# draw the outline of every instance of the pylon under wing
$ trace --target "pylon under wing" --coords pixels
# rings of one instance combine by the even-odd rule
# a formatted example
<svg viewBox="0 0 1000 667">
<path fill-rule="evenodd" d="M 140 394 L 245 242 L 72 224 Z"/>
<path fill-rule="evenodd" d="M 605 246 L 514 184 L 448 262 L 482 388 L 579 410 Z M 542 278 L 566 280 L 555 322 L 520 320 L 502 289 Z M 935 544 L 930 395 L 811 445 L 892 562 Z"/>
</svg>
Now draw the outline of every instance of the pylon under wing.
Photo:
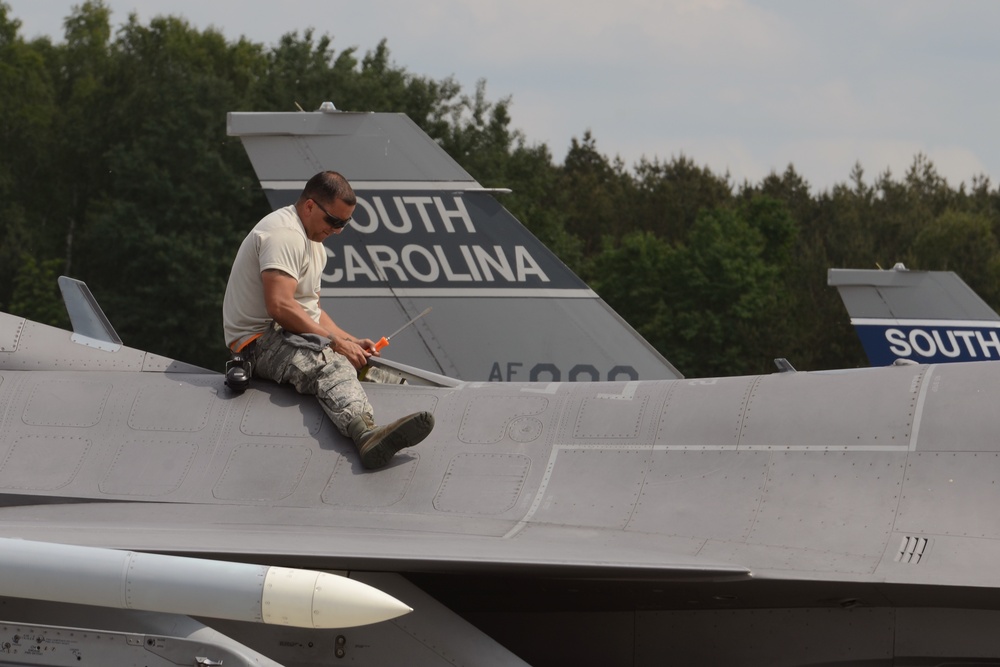
<svg viewBox="0 0 1000 667">
<path fill-rule="evenodd" d="M 391 359 L 467 381 L 572 381 L 673 379 L 683 376 L 503 207 L 495 198 L 496 190 L 486 190 L 404 114 L 325 112 L 228 114 L 228 134 L 240 137 L 271 205 L 276 208 L 294 202 L 308 178 L 324 168 L 339 171 L 349 179 L 360 199 L 350 228 L 326 242 L 329 260 L 323 279 L 321 305 L 345 329 L 376 339 L 431 306 L 434 312 L 395 340 L 383 354 Z"/>
</svg>

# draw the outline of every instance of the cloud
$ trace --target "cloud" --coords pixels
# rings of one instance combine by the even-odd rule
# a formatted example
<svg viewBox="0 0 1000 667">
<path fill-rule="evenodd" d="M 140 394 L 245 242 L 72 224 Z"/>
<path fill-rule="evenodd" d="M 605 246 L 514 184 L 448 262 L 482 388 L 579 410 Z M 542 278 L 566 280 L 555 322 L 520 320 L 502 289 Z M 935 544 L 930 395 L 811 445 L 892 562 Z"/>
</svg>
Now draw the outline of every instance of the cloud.
<svg viewBox="0 0 1000 667">
<path fill-rule="evenodd" d="M 643 155 L 667 159 L 681 152 L 721 173 L 730 168 L 735 180 L 757 180 L 790 164 L 818 189 L 846 180 L 856 160 L 873 176 L 887 166 L 900 176 L 921 151 L 955 184 L 983 171 L 1000 181 L 1000 140 L 992 130 L 1000 113 L 1000 88 L 996 70 L 1000 47 L 992 32 L 1000 21 L 1000 3 L 984 0 L 943 3 L 936 0 L 840 0 L 834 4 L 791 0 L 618 0 L 612 3 L 583 0 L 423 0 L 370 0 L 361 3 L 291 0 L 249 7 L 237 0 L 107 0 L 118 25 L 135 9 L 143 23 L 160 14 L 180 15 L 195 27 L 219 26 L 230 39 L 242 35 L 265 44 L 276 43 L 282 34 L 314 26 L 318 34 L 332 34 L 337 51 L 355 45 L 364 53 L 386 37 L 394 61 L 416 75 L 437 79 L 454 75 L 468 93 L 479 79 L 486 79 L 488 99 L 512 96 L 512 124 L 534 143 L 547 142 L 556 161 L 563 158 L 571 140 L 591 128 L 601 151 L 633 163 Z M 79 0 L 36 2 L 14 0 L 13 15 L 24 20 L 26 34 L 62 34 L 62 19 Z"/>
</svg>

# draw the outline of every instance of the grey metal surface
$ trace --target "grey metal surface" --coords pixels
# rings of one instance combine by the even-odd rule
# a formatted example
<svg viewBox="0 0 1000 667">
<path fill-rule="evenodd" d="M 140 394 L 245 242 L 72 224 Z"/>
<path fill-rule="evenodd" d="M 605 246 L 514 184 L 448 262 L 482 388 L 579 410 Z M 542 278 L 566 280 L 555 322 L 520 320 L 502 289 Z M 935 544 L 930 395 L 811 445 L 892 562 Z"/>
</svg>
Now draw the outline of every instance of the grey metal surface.
<svg viewBox="0 0 1000 667">
<path fill-rule="evenodd" d="M 97 303 L 89 289 L 82 281 L 75 280 L 65 276 L 59 276 L 58 281 L 72 323 L 74 332 L 91 340 L 95 346 L 113 351 L 123 343 L 110 322 Z"/>
<path fill-rule="evenodd" d="M 0 608 L 4 614 L 0 624 L 0 664 L 63 667 L 86 665 L 142 665 L 150 667 L 233 665 L 252 667 L 280 667 L 279 663 L 188 617 L 168 614 L 112 610 L 88 606 L 35 601 L 26 599 L 0 598 Z"/>
<path fill-rule="evenodd" d="M 954 271 L 916 271 L 903 269 L 881 270 L 835 269 L 828 270 L 828 284 L 837 288 L 852 318 L 941 319 L 999 321 L 1000 316 L 973 291 Z"/>
<path fill-rule="evenodd" d="M 643 341 L 602 302 L 595 299 L 549 297 L 543 298 L 486 298 L 470 296 L 461 297 L 425 297 L 406 299 L 359 297 L 322 297 L 321 306 L 347 331 L 376 340 L 428 306 L 434 308 L 430 314 L 394 338 L 381 353 L 385 358 L 471 381 L 595 381 L 666 378 L 658 371 L 663 359 Z M 499 314 L 505 321 L 492 326 Z M 616 323 L 613 329 L 607 326 L 611 320 Z"/>
<path fill-rule="evenodd" d="M 336 169 L 352 181 L 426 181 L 431 180 L 464 182 L 471 186 L 477 185 L 472 177 L 405 115 L 389 113 L 315 112 L 307 113 L 235 112 L 227 116 L 227 133 L 231 136 L 240 136 L 261 182 L 288 181 L 298 184 L 298 191 L 312 175 L 324 169 Z"/>
<path fill-rule="evenodd" d="M 403 573 L 425 594 L 480 629 L 437 634 L 424 664 L 444 664 L 453 651 L 496 641 L 528 664 L 557 664 L 555 654 L 589 665 L 610 654 L 614 663 L 644 665 L 681 656 L 688 664 L 744 656 L 746 664 L 808 664 L 816 655 L 830 662 L 927 660 L 1000 654 L 988 640 L 957 647 L 952 634 L 969 625 L 985 628 L 1000 608 L 1000 525 L 993 510 L 1000 498 L 1000 416 L 990 402 L 1000 367 L 995 363 L 908 366 L 825 373 L 779 373 L 756 377 L 605 383 L 461 383 L 453 387 L 369 385 L 375 413 L 386 420 L 417 409 L 433 411 L 438 424 L 429 439 L 377 474 L 362 471 L 349 444 L 329 426 L 313 399 L 258 381 L 244 395 L 230 395 L 220 374 L 144 372 L 139 350 L 99 351 L 74 343 L 70 333 L 2 315 L 0 340 L 19 339 L 0 358 L 0 535 L 316 568 Z M 380 665 L 398 661 L 417 634 L 395 626 L 348 633 L 354 653 Z M 312 655 L 281 648 L 305 635 L 236 630 L 241 642 L 271 657 Z M 35 338 L 48 341 L 46 370 L 28 370 Z M 587 652 L 593 628 L 609 621 L 609 645 Z M 802 642 L 772 641 L 780 628 L 809 628 Z M 437 612 L 414 605 L 416 625 L 433 629 Z M 720 627 L 732 633 L 725 647 L 715 645 Z M 845 630 L 860 623 L 867 628 L 861 635 Z"/>
</svg>

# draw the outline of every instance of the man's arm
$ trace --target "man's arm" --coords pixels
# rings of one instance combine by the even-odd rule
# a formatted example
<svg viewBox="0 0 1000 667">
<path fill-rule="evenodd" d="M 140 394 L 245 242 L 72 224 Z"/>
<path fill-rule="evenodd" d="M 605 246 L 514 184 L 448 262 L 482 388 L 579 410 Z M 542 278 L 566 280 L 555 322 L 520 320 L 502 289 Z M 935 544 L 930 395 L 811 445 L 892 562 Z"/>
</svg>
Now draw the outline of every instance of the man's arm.
<svg viewBox="0 0 1000 667">
<path fill-rule="evenodd" d="M 320 318 L 320 325 L 330 331 L 332 335 L 328 334 L 331 339 L 336 340 L 345 339 L 356 344 L 366 352 L 366 356 L 380 356 L 379 352 L 375 347 L 375 342 L 368 338 L 361 339 L 353 336 L 338 326 L 326 312 L 321 309 Z"/>
<path fill-rule="evenodd" d="M 298 283 L 297 279 L 278 269 L 265 269 L 261 274 L 265 304 L 268 315 L 283 328 L 293 333 L 312 333 L 331 338 L 331 347 L 350 361 L 354 367 L 359 369 L 366 365 L 367 359 L 374 351 L 374 343 L 366 339 L 359 341 L 337 326 L 327 314 L 321 310 L 320 323 L 313 321 L 294 297 L 295 291 Z"/>
</svg>

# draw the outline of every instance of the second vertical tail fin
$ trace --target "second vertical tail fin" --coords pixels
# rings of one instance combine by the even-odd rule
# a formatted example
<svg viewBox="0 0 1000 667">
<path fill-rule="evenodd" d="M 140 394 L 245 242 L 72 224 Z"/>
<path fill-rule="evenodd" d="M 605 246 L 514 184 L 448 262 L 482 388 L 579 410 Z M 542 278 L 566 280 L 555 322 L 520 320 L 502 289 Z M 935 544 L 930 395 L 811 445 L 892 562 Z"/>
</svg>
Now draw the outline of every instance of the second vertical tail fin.
<svg viewBox="0 0 1000 667">
<path fill-rule="evenodd" d="M 909 271 L 900 263 L 890 270 L 829 269 L 828 284 L 837 288 L 846 307 L 871 364 L 876 366 L 893 364 L 897 359 L 907 359 L 922 363 L 938 363 L 1000 359 L 1000 316 L 987 304 L 953 271 Z"/>
</svg>

